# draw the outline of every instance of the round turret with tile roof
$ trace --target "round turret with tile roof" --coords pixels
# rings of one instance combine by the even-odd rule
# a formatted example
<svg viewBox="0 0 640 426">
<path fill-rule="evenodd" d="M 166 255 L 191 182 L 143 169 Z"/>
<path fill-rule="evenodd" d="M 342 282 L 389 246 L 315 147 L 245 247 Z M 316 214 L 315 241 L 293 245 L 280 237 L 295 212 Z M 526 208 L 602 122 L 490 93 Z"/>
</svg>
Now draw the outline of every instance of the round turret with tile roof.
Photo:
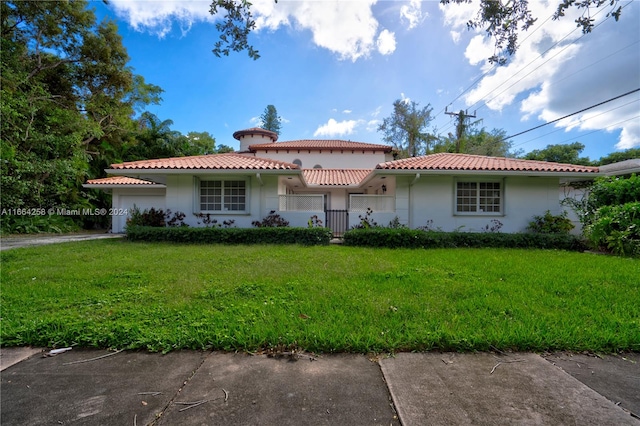
<svg viewBox="0 0 640 426">
<path fill-rule="evenodd" d="M 272 131 L 261 128 L 256 127 L 237 131 L 233 133 L 233 137 L 240 142 L 240 147 L 239 152 L 249 152 L 249 145 L 268 144 L 276 142 L 278 138 L 278 134 Z"/>
</svg>

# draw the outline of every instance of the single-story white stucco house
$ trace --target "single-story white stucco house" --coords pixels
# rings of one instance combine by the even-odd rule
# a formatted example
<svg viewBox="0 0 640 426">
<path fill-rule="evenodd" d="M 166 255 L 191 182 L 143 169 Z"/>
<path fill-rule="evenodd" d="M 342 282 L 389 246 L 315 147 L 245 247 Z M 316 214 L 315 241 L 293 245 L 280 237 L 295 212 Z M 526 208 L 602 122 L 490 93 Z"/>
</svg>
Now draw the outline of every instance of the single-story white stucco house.
<svg viewBox="0 0 640 426">
<path fill-rule="evenodd" d="M 112 177 L 87 181 L 86 187 L 112 191 L 112 232 L 124 232 L 127 217 L 125 213 L 135 205 L 141 209 L 153 208 L 185 213 L 184 222 L 191 226 L 203 226 L 200 215 L 209 214 L 220 222 L 233 219 L 236 227 L 250 227 L 273 211 L 289 221 L 291 226 L 307 227 L 310 217 L 316 216 L 337 235 L 357 224 L 368 209 L 372 211 L 371 218 L 383 226 L 396 218 L 402 224 L 415 228 L 428 225 L 434 229 L 480 231 L 495 219 L 502 224 L 501 232 L 523 232 L 534 215 L 542 215 L 548 210 L 553 214 L 561 213 L 559 190 L 562 181 L 592 179 L 603 173 L 596 167 L 460 154 L 442 153 L 395 160 L 391 146 L 341 140 L 299 140 L 278 142 L 276 133 L 258 128 L 236 131 L 233 136 L 240 141 L 240 151 L 232 153 L 138 161 L 115 164 L 105 171 Z"/>
</svg>

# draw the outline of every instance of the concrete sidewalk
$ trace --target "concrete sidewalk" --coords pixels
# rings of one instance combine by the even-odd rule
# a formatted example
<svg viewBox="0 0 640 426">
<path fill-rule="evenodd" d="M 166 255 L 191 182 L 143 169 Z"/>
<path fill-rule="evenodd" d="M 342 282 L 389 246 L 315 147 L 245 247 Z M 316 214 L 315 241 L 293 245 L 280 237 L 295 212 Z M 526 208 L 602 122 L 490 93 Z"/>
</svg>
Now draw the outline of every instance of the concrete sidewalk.
<svg viewBox="0 0 640 426">
<path fill-rule="evenodd" d="M 193 351 L 176 351 L 165 355 L 131 351 L 114 352 L 74 349 L 49 358 L 41 351 L 24 348 L 4 348 L 0 350 L 1 386 L 0 424 L 5 425 L 48 425 L 52 424 L 97 425 L 257 425 L 375 425 L 530 424 L 631 425 L 640 426 L 640 421 L 629 413 L 640 412 L 640 355 L 608 356 L 601 359 L 582 355 L 554 354 L 544 357 L 529 353 L 497 354 L 401 353 L 391 357 L 369 358 L 363 355 L 346 354 L 286 357 Z M 581 374 L 592 381 L 589 386 L 579 380 Z"/>
</svg>

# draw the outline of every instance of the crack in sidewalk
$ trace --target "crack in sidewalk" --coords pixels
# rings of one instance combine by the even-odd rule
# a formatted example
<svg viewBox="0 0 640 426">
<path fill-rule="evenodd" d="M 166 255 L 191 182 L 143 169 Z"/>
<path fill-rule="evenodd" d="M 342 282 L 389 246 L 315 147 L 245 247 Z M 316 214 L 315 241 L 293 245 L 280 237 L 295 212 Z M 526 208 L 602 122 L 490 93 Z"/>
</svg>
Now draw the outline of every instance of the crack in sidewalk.
<svg viewBox="0 0 640 426">
<path fill-rule="evenodd" d="M 207 356 L 203 357 L 199 365 L 192 371 L 190 376 L 185 380 L 183 382 L 179 389 L 177 390 L 165 406 L 156 415 L 155 419 L 146 426 L 157 426 L 162 419 L 169 408 L 179 396 L 183 390 L 187 385 L 193 378 L 200 369 L 205 362 L 214 352 L 210 352 Z"/>
</svg>

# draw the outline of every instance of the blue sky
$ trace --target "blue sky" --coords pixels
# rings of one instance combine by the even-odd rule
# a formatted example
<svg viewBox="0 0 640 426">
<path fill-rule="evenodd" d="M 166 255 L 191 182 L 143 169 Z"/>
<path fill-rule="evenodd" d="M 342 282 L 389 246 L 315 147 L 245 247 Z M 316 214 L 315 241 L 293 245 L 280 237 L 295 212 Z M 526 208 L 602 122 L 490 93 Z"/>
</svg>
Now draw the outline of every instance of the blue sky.
<svg viewBox="0 0 640 426">
<path fill-rule="evenodd" d="M 605 18 L 607 10 L 594 10 L 597 28 L 584 37 L 569 15 L 560 21 L 549 20 L 558 1 L 530 1 L 530 8 L 539 19 L 537 25 L 521 36 L 522 46 L 507 66 L 491 67 L 486 60 L 493 52 L 493 43 L 480 32 L 467 31 L 466 26 L 478 5 L 441 5 L 436 1 L 356 1 L 257 0 L 252 3 L 259 29 L 249 38 L 262 57 L 255 62 L 243 52 L 217 59 L 211 51 L 218 37 L 208 1 L 135 1 L 113 0 L 108 4 L 92 2 L 99 18 L 106 16 L 116 20 L 136 73 L 164 89 L 162 104 L 148 108 L 162 120 L 171 119 L 179 132 L 208 131 L 218 143 L 238 147 L 231 133 L 252 126 L 268 104 L 274 104 L 283 120 L 280 140 L 304 139 L 343 139 L 381 144 L 382 136 L 376 129 L 383 118 L 390 116 L 395 99 L 408 99 L 433 107 L 433 125 L 443 134 L 454 131 L 452 118 L 442 111 L 474 110 L 483 127 L 504 129 L 510 136 L 640 87 L 640 1 L 620 1 L 624 8 L 620 22 Z M 582 154 L 594 159 L 620 149 L 640 147 L 640 91 L 512 139 L 515 149 L 530 150 L 544 148 L 547 144 L 580 142 L 587 146 Z"/>
</svg>

